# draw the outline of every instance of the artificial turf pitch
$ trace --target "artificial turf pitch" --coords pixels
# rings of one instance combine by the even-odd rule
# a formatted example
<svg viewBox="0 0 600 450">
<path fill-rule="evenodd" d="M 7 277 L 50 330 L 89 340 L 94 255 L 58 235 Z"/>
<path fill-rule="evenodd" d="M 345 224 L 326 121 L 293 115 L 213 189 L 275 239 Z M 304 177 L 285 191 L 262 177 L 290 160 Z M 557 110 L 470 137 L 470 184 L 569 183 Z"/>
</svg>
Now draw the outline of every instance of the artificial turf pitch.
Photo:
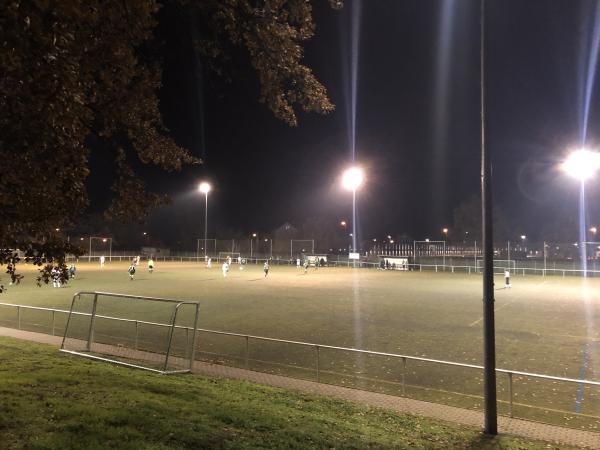
<svg viewBox="0 0 600 450">
<path fill-rule="evenodd" d="M 264 277 L 262 266 L 248 265 L 242 272 L 235 264 L 225 279 L 218 264 L 209 270 L 197 263 L 158 262 L 151 275 L 142 262 L 133 281 L 127 275 L 128 263 L 110 262 L 101 271 L 97 264 L 79 263 L 76 279 L 60 289 L 49 286 L 35 287 L 33 268 L 22 267 L 26 280 L 0 296 L 1 302 L 67 309 L 74 293 L 80 291 L 103 291 L 200 301 L 200 328 L 328 345 L 347 347 L 481 365 L 482 325 L 481 278 L 480 274 L 382 271 L 371 269 L 326 268 L 305 270 L 294 267 L 272 265 L 268 277 Z M 600 379 L 600 279 L 529 276 L 512 278 L 512 289 L 503 289 L 503 278 L 496 278 L 496 321 L 497 367 L 571 378 Z M 480 407 L 481 371 L 408 361 L 405 372 L 400 359 L 321 349 L 320 354 L 320 381 L 334 383 L 474 408 Z M 600 388 L 514 376 L 514 416 L 600 430 Z M 315 379 L 314 348 L 250 340 L 250 368 L 310 379 Z M 198 357 L 222 363 L 244 366 L 245 344 L 244 339 L 200 333 Z M 48 316 L 38 312 L 22 312 L 21 325 L 26 329 L 48 331 Z M 498 374 L 499 410 L 508 413 L 508 379 Z M 0 306 L 0 325 L 14 325 L 14 310 Z"/>
</svg>

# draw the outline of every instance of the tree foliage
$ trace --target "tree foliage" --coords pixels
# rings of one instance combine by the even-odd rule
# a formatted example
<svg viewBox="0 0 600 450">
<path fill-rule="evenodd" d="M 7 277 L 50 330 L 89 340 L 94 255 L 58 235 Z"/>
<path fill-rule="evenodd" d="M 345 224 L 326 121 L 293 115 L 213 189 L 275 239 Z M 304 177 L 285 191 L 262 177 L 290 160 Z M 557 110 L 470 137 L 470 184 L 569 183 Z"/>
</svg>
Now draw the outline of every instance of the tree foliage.
<svg viewBox="0 0 600 450">
<path fill-rule="evenodd" d="M 41 266 L 56 261 L 63 269 L 65 252 L 77 252 L 52 234 L 53 229 L 68 226 L 85 208 L 88 202 L 85 184 L 89 172 L 90 142 L 102 142 L 103 158 L 114 161 L 117 175 L 113 186 L 114 196 L 106 215 L 124 220 L 140 219 L 154 206 L 164 201 L 163 197 L 148 191 L 134 169 L 136 160 L 171 172 L 200 161 L 172 139 L 161 118 L 157 94 L 161 81 L 161 67 L 152 44 L 160 2 L 156 0 L 33 0 L 29 1 L 7 0 L 0 7 L 0 157 L 2 161 L 0 182 L 0 264 L 8 264 L 13 283 L 19 281 L 15 268 L 19 259 L 11 249 L 23 249 L 29 260 Z M 333 109 L 324 87 L 302 62 L 303 44 L 315 34 L 311 2 L 304 0 L 163 0 L 181 3 L 197 16 L 202 30 L 196 49 L 216 68 L 218 61 L 228 59 L 231 47 L 240 47 L 246 52 L 260 82 L 260 101 L 266 104 L 276 116 L 291 124 L 297 124 L 296 108 L 325 114 Z M 340 6 L 339 1 L 330 0 L 332 6 Z M 42 271 L 40 280 L 48 280 Z"/>
</svg>

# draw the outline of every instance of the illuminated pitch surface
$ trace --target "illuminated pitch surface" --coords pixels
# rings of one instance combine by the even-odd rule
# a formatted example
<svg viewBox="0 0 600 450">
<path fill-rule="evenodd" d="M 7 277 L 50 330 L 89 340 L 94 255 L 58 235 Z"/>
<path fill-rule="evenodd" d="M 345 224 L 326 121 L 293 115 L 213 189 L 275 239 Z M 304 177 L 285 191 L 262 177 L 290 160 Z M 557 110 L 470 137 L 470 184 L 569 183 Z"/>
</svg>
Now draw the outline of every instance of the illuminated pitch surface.
<svg viewBox="0 0 600 450">
<path fill-rule="evenodd" d="M 202 328 L 423 357 L 481 365 L 482 330 L 481 275 L 449 273 L 380 271 L 375 269 L 309 268 L 308 274 L 294 266 L 272 266 L 266 280 L 261 265 L 247 265 L 242 272 L 235 263 L 224 280 L 219 263 L 210 270 L 197 263 L 167 263 L 158 261 L 152 275 L 142 261 L 133 282 L 127 273 L 128 263 L 110 262 L 101 271 L 98 264 L 79 263 L 75 281 L 60 289 L 49 286 L 35 287 L 30 269 L 21 271 L 28 277 L 23 285 L 10 287 L 0 298 L 1 302 L 67 308 L 74 291 L 95 290 L 201 301 L 200 324 Z M 512 276 L 512 289 L 503 289 L 504 279 L 496 276 L 496 309 L 497 365 L 502 368 L 567 377 L 600 380 L 600 280 L 563 277 Z M 577 385 L 554 384 L 527 379 L 515 381 L 516 401 L 529 404 L 544 395 L 534 389 L 556 393 L 544 402 L 544 407 L 575 411 L 579 395 L 581 413 L 600 415 L 600 390 L 579 389 Z M 466 391 L 475 396 L 480 391 L 473 379 L 480 379 L 481 372 L 455 369 L 445 370 L 421 363 L 408 366 L 415 379 L 406 382 L 453 391 Z M 399 367 L 395 362 L 373 361 L 369 358 L 338 357 L 324 352 L 321 370 L 347 374 L 354 369 L 370 379 L 386 378 L 398 380 Z M 264 345 L 265 354 L 258 358 L 258 343 L 253 343 L 256 359 L 281 359 L 282 363 L 294 366 L 296 359 L 309 367 L 312 363 L 312 351 Z M 457 403 L 453 396 L 416 390 L 413 397 Z M 232 337 L 211 346 L 215 352 L 240 353 L 223 347 L 240 345 Z M 379 388 L 376 383 L 345 380 L 345 384 L 392 391 L 397 388 Z M 506 399 L 506 376 L 499 375 L 499 400 Z M 458 404 L 476 407 L 480 400 L 467 401 L 463 397 Z M 289 374 L 310 378 L 313 374 L 293 371 Z M 212 337 L 200 334 L 204 342 L 212 341 Z M 0 308 L 0 320 L 8 313 Z M 23 326 L 29 328 L 24 315 Z M 523 408 L 522 416 L 531 412 Z"/>
</svg>

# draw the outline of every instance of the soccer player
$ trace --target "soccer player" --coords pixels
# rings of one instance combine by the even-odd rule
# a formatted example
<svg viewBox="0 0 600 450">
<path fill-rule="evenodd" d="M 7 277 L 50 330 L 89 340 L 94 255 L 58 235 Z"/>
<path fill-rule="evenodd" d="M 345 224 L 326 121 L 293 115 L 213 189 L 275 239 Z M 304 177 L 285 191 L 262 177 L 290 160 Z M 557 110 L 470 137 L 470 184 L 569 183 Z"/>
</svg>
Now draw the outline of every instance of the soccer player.
<svg viewBox="0 0 600 450">
<path fill-rule="evenodd" d="M 308 258 L 305 258 L 304 261 L 304 274 L 306 274 L 308 269 L 309 263 Z"/>
<path fill-rule="evenodd" d="M 135 266 L 139 266 L 140 260 L 140 255 L 137 255 L 135 259 Z"/>
<path fill-rule="evenodd" d="M 298 270 L 301 266 L 301 262 L 300 258 L 298 258 L 296 260 L 296 264 Z"/>
<path fill-rule="evenodd" d="M 100 267 L 103 268 L 105 263 L 105 256 L 101 256 L 100 259 Z"/>
<path fill-rule="evenodd" d="M 128 271 L 130 279 L 131 281 L 132 279 L 133 281 L 136 270 L 136 260 L 134 260 L 130 266 L 128 270 Z"/>
<path fill-rule="evenodd" d="M 263 268 L 265 275 L 264 274 L 265 278 L 266 278 L 268 274 L 269 270 L 269 264 L 268 260 L 266 261 L 265 262 Z"/>
<path fill-rule="evenodd" d="M 509 288 L 511 287 L 510 280 L 510 273 L 508 267 L 504 272 L 505 284 L 504 289 Z"/>
<path fill-rule="evenodd" d="M 246 259 L 242 259 L 240 256 L 239 261 L 240 261 L 239 266 L 239 270 L 244 270 L 244 267 L 246 263 Z"/>
<path fill-rule="evenodd" d="M 153 273 L 154 267 L 154 263 L 153 258 L 151 255 L 148 261 L 148 269 L 149 273 Z"/>
<path fill-rule="evenodd" d="M 227 278 L 227 274 L 229 270 L 229 265 L 226 260 L 222 265 L 222 271 L 224 279 L 226 276 Z"/>
<path fill-rule="evenodd" d="M 69 277 L 70 279 L 74 279 L 76 274 L 76 268 L 74 263 L 71 263 L 69 269 Z"/>
<path fill-rule="evenodd" d="M 231 256 L 227 256 L 227 264 L 230 265 L 231 265 L 232 261 Z"/>
<path fill-rule="evenodd" d="M 60 271 L 57 265 L 51 271 L 51 276 L 53 283 L 53 287 L 57 288 L 61 288 L 60 277 Z"/>
</svg>

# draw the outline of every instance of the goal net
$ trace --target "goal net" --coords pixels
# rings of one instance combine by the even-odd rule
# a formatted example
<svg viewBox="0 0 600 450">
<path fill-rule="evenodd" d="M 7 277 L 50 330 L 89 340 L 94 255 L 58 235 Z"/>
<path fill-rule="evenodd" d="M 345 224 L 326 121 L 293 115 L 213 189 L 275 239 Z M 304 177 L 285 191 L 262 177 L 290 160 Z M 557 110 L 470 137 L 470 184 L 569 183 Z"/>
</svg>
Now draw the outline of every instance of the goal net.
<svg viewBox="0 0 600 450">
<path fill-rule="evenodd" d="M 507 268 L 510 272 L 514 272 L 516 268 L 516 261 L 511 259 L 512 260 L 504 260 L 494 259 L 493 264 L 494 273 L 503 273 Z M 483 258 L 478 257 L 476 260 L 476 268 L 477 272 L 482 272 L 484 266 L 483 262 Z"/>
<path fill-rule="evenodd" d="M 189 372 L 193 364 L 199 308 L 198 303 L 168 299 L 98 292 L 80 292 L 73 296 L 60 351 L 89 358 L 166 374 L 174 373 Z"/>
<path fill-rule="evenodd" d="M 314 239 L 306 239 L 300 240 L 292 239 L 290 242 L 290 258 L 297 258 L 307 254 L 310 255 L 314 255 L 315 253 Z"/>
</svg>

